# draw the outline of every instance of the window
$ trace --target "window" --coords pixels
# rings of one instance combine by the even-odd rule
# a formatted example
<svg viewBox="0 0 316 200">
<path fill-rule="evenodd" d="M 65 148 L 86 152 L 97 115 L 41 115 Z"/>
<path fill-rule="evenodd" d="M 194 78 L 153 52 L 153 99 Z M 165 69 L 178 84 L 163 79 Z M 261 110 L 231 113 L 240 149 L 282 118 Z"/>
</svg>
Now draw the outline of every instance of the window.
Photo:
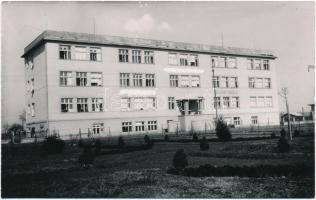
<svg viewBox="0 0 316 200">
<path fill-rule="evenodd" d="M 178 75 L 170 75 L 170 87 L 178 87 Z"/>
<path fill-rule="evenodd" d="M 234 124 L 235 126 L 239 126 L 241 123 L 240 117 L 234 117 L 233 120 L 234 120 Z"/>
<path fill-rule="evenodd" d="M 220 87 L 223 88 L 228 88 L 228 77 L 221 77 L 220 80 Z"/>
<path fill-rule="evenodd" d="M 223 108 L 226 109 L 224 108 L 229 108 L 230 106 L 230 98 L 228 97 L 223 97 Z"/>
<path fill-rule="evenodd" d="M 140 97 L 137 97 L 133 98 L 133 109 L 138 110 L 143 110 L 144 108 L 144 98 Z"/>
<path fill-rule="evenodd" d="M 256 107 L 257 106 L 257 102 L 256 97 L 250 97 L 250 106 L 252 107 Z"/>
<path fill-rule="evenodd" d="M 200 76 L 191 76 L 191 87 L 200 87 Z"/>
<path fill-rule="evenodd" d="M 129 54 L 128 49 L 119 49 L 119 62 L 129 62 Z"/>
<path fill-rule="evenodd" d="M 198 97 L 198 111 L 200 115 L 201 113 L 201 111 L 204 110 L 204 98 L 202 97 Z"/>
<path fill-rule="evenodd" d="M 263 88 L 271 88 L 271 79 L 269 78 L 264 78 L 263 81 Z"/>
<path fill-rule="evenodd" d="M 59 58 L 62 59 L 71 59 L 71 49 L 70 45 L 60 45 L 59 48 Z"/>
<path fill-rule="evenodd" d="M 34 78 L 31 79 L 30 89 L 32 97 L 33 97 L 34 93 Z"/>
<path fill-rule="evenodd" d="M 174 110 L 175 108 L 175 97 L 168 97 L 168 109 L 170 110 Z"/>
<path fill-rule="evenodd" d="M 221 106 L 221 104 L 220 97 L 214 97 L 214 108 L 220 108 Z"/>
<path fill-rule="evenodd" d="M 258 123 L 258 116 L 251 116 L 251 124 L 253 125 L 257 125 Z"/>
<path fill-rule="evenodd" d="M 214 76 L 213 81 L 213 86 L 214 88 L 218 88 L 219 86 L 220 81 L 219 80 L 219 76 Z"/>
<path fill-rule="evenodd" d="M 230 104 L 231 108 L 239 108 L 239 97 L 231 97 L 231 106 Z"/>
<path fill-rule="evenodd" d="M 154 62 L 154 52 L 152 51 L 144 51 L 144 59 L 146 64 L 153 64 Z"/>
<path fill-rule="evenodd" d="M 92 130 L 93 128 L 93 134 L 99 134 L 103 132 L 104 130 L 104 124 L 102 123 L 94 123 L 93 126 Z"/>
<path fill-rule="evenodd" d="M 30 90 L 30 86 L 31 88 L 30 83 L 30 81 L 27 81 L 26 89 L 28 93 Z"/>
<path fill-rule="evenodd" d="M 175 53 L 169 53 L 168 56 L 168 61 L 169 65 L 177 65 L 178 64 L 177 61 L 177 54 Z"/>
<path fill-rule="evenodd" d="M 270 67 L 269 60 L 263 60 L 263 70 L 270 70 Z"/>
<path fill-rule="evenodd" d="M 254 64 L 253 59 L 247 59 L 247 69 L 249 69 L 253 70 L 254 66 Z"/>
<path fill-rule="evenodd" d="M 218 67 L 218 57 L 216 56 L 212 56 L 211 59 L 212 69 L 214 67 Z"/>
<path fill-rule="evenodd" d="M 265 107 L 272 107 L 272 97 L 271 96 L 267 96 L 265 99 Z"/>
<path fill-rule="evenodd" d="M 146 81 L 146 87 L 155 87 L 155 75 L 153 74 L 147 74 L 145 75 Z"/>
<path fill-rule="evenodd" d="M 257 99 L 257 106 L 260 107 L 264 107 L 265 101 L 264 102 L 264 97 L 259 96 Z"/>
<path fill-rule="evenodd" d="M 90 78 L 91 86 L 102 86 L 102 73 L 100 72 L 91 72 L 90 74 Z"/>
<path fill-rule="evenodd" d="M 148 121 L 147 124 L 147 129 L 148 131 L 152 131 L 157 130 L 157 121 Z"/>
<path fill-rule="evenodd" d="M 238 86 L 238 84 L 237 77 L 229 77 L 229 87 L 232 88 L 237 88 Z"/>
<path fill-rule="evenodd" d="M 32 105 L 28 104 L 27 111 L 27 115 L 30 115 L 31 113 L 31 106 Z"/>
<path fill-rule="evenodd" d="M 88 98 L 77 98 L 77 111 L 80 112 L 88 112 Z"/>
<path fill-rule="evenodd" d="M 143 121 L 139 121 L 135 122 L 135 130 L 136 132 L 140 132 L 145 130 L 145 122 Z"/>
<path fill-rule="evenodd" d="M 133 74 L 133 86 L 136 87 L 142 87 L 142 74 Z"/>
<path fill-rule="evenodd" d="M 120 73 L 120 86 L 123 87 L 129 87 L 130 85 L 129 74 L 127 73 Z"/>
<path fill-rule="evenodd" d="M 31 116 L 34 117 L 35 117 L 35 103 L 32 103 L 31 108 Z"/>
<path fill-rule="evenodd" d="M 60 74 L 60 85 L 63 86 L 71 86 L 72 84 L 72 72 L 61 71 Z"/>
<path fill-rule="evenodd" d="M 34 67 L 33 56 L 30 56 L 28 62 L 29 65 L 32 70 L 34 69 Z"/>
<path fill-rule="evenodd" d="M 121 110 L 129 110 L 131 107 L 131 98 L 121 98 Z"/>
<path fill-rule="evenodd" d="M 75 59 L 80 60 L 86 60 L 87 58 L 87 47 L 83 46 L 75 46 Z"/>
<path fill-rule="evenodd" d="M 255 81 L 255 88 L 263 88 L 263 79 L 261 78 L 256 78 Z"/>
<path fill-rule="evenodd" d="M 132 122 L 122 122 L 122 132 L 131 132 L 132 130 Z"/>
<path fill-rule="evenodd" d="M 247 79 L 249 80 L 249 88 L 255 88 L 255 80 L 256 79 L 252 78 Z"/>
<path fill-rule="evenodd" d="M 143 103 L 145 103 L 144 107 L 146 108 L 144 109 L 152 109 L 156 108 L 156 99 L 153 97 L 147 97 L 149 98 L 144 98 L 145 102 Z"/>
<path fill-rule="evenodd" d="M 103 98 L 92 98 L 92 111 L 96 112 L 100 112 L 103 111 Z"/>
<path fill-rule="evenodd" d="M 132 50 L 132 62 L 135 63 L 141 63 L 141 51 L 139 50 Z"/>
<path fill-rule="evenodd" d="M 90 47 L 90 60 L 93 61 L 101 61 L 101 48 L 95 47 Z"/>
<path fill-rule="evenodd" d="M 71 98 L 61 98 L 61 112 L 71 112 L 75 111 L 73 109 L 73 99 Z"/>
<path fill-rule="evenodd" d="M 232 57 L 229 57 L 228 60 L 228 68 L 237 68 L 237 62 L 236 58 Z"/>
<path fill-rule="evenodd" d="M 219 60 L 218 67 L 225 68 L 227 67 L 227 58 L 225 57 L 219 57 Z"/>
<path fill-rule="evenodd" d="M 180 54 L 179 59 L 180 57 L 180 66 L 188 66 L 188 55 L 186 54 Z"/>
<path fill-rule="evenodd" d="M 189 57 L 189 66 L 198 66 L 198 55 L 191 54 Z"/>
<path fill-rule="evenodd" d="M 259 70 L 261 70 L 261 60 L 257 59 L 255 59 L 254 64 L 254 69 Z"/>
<path fill-rule="evenodd" d="M 76 72 L 76 85 L 79 86 L 87 86 L 87 73 L 85 72 Z"/>
<path fill-rule="evenodd" d="M 189 76 L 183 76 L 185 75 L 181 76 L 180 77 L 180 86 L 183 87 L 190 87 L 190 85 Z"/>
</svg>

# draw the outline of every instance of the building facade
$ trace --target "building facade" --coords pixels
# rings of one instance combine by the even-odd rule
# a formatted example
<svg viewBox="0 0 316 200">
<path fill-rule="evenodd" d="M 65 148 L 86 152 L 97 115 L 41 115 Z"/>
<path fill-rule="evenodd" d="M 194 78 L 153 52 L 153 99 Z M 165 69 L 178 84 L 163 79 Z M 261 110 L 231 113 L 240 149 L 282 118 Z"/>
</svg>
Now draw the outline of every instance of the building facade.
<svg viewBox="0 0 316 200">
<path fill-rule="evenodd" d="M 46 130 L 50 132 L 57 131 L 62 135 L 78 134 L 79 129 L 83 132 L 89 132 L 93 134 L 116 135 L 147 132 L 202 131 L 214 129 L 214 122 L 216 115 L 224 118 L 227 123 L 235 126 L 268 125 L 279 124 L 279 113 L 275 61 L 276 57 L 272 53 L 265 51 L 237 48 L 144 39 L 129 38 L 57 31 L 44 31 L 24 49 L 26 84 L 26 107 L 27 113 L 26 124 L 29 130 L 39 131 Z"/>
</svg>

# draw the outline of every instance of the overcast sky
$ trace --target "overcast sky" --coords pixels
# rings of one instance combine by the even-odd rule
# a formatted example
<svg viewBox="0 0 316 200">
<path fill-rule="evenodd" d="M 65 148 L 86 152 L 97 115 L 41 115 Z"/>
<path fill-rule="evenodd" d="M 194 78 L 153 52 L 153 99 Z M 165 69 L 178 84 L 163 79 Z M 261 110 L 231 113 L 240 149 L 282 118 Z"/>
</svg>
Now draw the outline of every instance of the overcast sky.
<svg viewBox="0 0 316 200">
<path fill-rule="evenodd" d="M 18 116 L 24 108 L 25 96 L 24 61 L 20 57 L 23 53 L 23 48 L 28 44 L 39 34 L 46 29 L 55 30 L 93 33 L 93 18 L 95 22 L 95 29 L 97 34 L 137 37 L 175 41 L 221 45 L 221 34 L 223 34 L 224 45 L 229 46 L 269 50 L 273 51 L 277 57 L 277 65 L 278 88 L 289 87 L 289 102 L 292 111 L 310 110 L 307 104 L 314 103 L 314 70 L 307 72 L 307 65 L 314 65 L 314 2 L 171 2 L 53 2 L 2 2 L 2 74 L 1 78 L 2 88 L 2 123 L 12 123 L 18 121 Z M 280 111 L 286 110 L 284 103 L 280 97 Z"/>
</svg>

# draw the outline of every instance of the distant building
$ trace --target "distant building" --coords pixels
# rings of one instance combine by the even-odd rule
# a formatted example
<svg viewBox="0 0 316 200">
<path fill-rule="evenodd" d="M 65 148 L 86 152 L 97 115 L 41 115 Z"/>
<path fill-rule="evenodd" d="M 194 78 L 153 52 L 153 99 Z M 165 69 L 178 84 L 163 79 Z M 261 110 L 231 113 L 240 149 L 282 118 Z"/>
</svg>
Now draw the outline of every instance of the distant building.
<svg viewBox="0 0 316 200">
<path fill-rule="evenodd" d="M 56 31 L 44 31 L 24 49 L 26 84 L 26 103 L 27 113 L 26 124 L 28 128 L 35 131 L 48 130 L 49 132 L 58 131 L 60 135 L 77 134 L 79 130 L 96 134 L 120 134 L 169 131 L 201 131 L 214 128 L 215 113 L 217 107 L 219 116 L 223 116 L 228 123 L 236 126 L 267 125 L 279 124 L 279 114 L 275 60 L 275 56 L 268 51 L 175 42 L 145 39 L 120 37 Z M 214 66 L 214 78 L 212 72 Z"/>
<path fill-rule="evenodd" d="M 315 120 L 314 111 L 315 113 L 314 105 L 316 104 L 310 104 L 308 105 L 312 108 L 311 109 L 312 120 Z"/>
</svg>

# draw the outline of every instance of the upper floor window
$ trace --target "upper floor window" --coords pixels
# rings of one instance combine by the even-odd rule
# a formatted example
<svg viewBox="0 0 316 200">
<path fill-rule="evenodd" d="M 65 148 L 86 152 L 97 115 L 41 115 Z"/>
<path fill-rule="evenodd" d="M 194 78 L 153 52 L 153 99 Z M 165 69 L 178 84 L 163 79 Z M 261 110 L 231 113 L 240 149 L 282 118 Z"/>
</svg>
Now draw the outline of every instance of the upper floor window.
<svg viewBox="0 0 316 200">
<path fill-rule="evenodd" d="M 63 86 L 71 86 L 72 84 L 72 72 L 65 71 L 61 71 L 60 74 L 60 85 Z"/>
<path fill-rule="evenodd" d="M 221 104 L 220 97 L 214 97 L 214 108 L 217 109 L 215 108 L 220 108 L 221 106 Z"/>
<path fill-rule="evenodd" d="M 77 112 L 88 112 L 88 98 L 77 98 Z"/>
<path fill-rule="evenodd" d="M 175 97 L 168 97 L 168 109 L 170 110 L 174 110 L 175 108 Z"/>
<path fill-rule="evenodd" d="M 120 73 L 120 86 L 123 87 L 129 87 L 130 86 L 130 82 L 129 75 L 131 74 L 127 73 Z"/>
<path fill-rule="evenodd" d="M 188 55 L 186 54 L 180 54 L 179 58 L 180 60 L 180 66 L 188 66 Z"/>
<path fill-rule="evenodd" d="M 180 76 L 180 87 L 190 87 L 190 85 L 189 76 L 185 75 L 181 75 L 183 76 Z"/>
<path fill-rule="evenodd" d="M 170 75 L 170 87 L 178 87 L 178 75 Z"/>
<path fill-rule="evenodd" d="M 28 104 L 27 111 L 27 115 L 30 115 L 31 113 L 31 106 L 32 105 Z"/>
<path fill-rule="evenodd" d="M 239 97 L 231 97 L 231 108 L 239 108 Z"/>
<path fill-rule="evenodd" d="M 131 132 L 132 130 L 132 122 L 122 122 L 122 132 Z"/>
<path fill-rule="evenodd" d="M 255 59 L 254 62 L 254 69 L 259 70 L 261 70 L 261 60 L 259 59 Z"/>
<path fill-rule="evenodd" d="M 229 88 L 238 88 L 238 78 L 236 77 L 229 77 Z"/>
<path fill-rule="evenodd" d="M 146 81 L 146 87 L 155 87 L 155 75 L 153 74 L 147 74 L 145 75 Z"/>
<path fill-rule="evenodd" d="M 219 76 L 214 76 L 213 79 L 213 86 L 214 88 L 218 88 L 219 86 L 220 81 L 219 80 Z"/>
<path fill-rule="evenodd" d="M 85 72 L 76 72 L 76 85 L 79 86 L 87 86 L 87 73 Z"/>
<path fill-rule="evenodd" d="M 200 76 L 196 75 L 170 75 L 170 87 L 200 87 Z"/>
<path fill-rule="evenodd" d="M 168 61 L 169 65 L 177 65 L 178 64 L 177 61 L 177 54 L 175 53 L 169 53 L 168 56 Z"/>
<path fill-rule="evenodd" d="M 141 63 L 141 51 L 139 50 L 132 50 L 132 62 L 135 63 Z"/>
<path fill-rule="evenodd" d="M 147 124 L 147 129 L 148 131 L 152 131 L 157 130 L 157 121 L 148 121 Z"/>
<path fill-rule="evenodd" d="M 92 98 L 92 111 L 96 112 L 100 112 L 103 111 L 103 98 Z"/>
<path fill-rule="evenodd" d="M 261 78 L 249 77 L 248 82 L 249 80 L 249 88 L 266 88 L 270 89 L 271 87 L 271 78 Z"/>
<path fill-rule="evenodd" d="M 133 86 L 136 87 L 142 87 L 142 74 L 133 74 Z"/>
<path fill-rule="evenodd" d="M 59 55 L 60 59 L 71 59 L 71 46 L 69 45 L 60 45 L 59 48 Z"/>
<path fill-rule="evenodd" d="M 211 56 L 211 62 L 212 68 L 217 67 L 218 67 L 218 56 Z"/>
<path fill-rule="evenodd" d="M 227 57 L 219 57 L 218 67 L 225 68 L 227 68 Z"/>
<path fill-rule="evenodd" d="M 61 98 L 61 112 L 71 112 L 75 111 L 73 109 L 73 99 L 71 98 Z"/>
<path fill-rule="evenodd" d="M 35 117 L 35 103 L 32 103 L 31 108 L 31 116 L 34 117 Z"/>
<path fill-rule="evenodd" d="M 32 78 L 31 81 L 30 89 L 31 93 L 32 97 L 34 93 L 34 78 Z"/>
<path fill-rule="evenodd" d="M 90 47 L 90 60 L 93 61 L 101 61 L 101 48 L 97 47 Z"/>
<path fill-rule="evenodd" d="M 90 78 L 91 86 L 102 86 L 102 73 L 100 72 L 91 72 L 90 74 Z"/>
<path fill-rule="evenodd" d="M 257 106 L 260 107 L 264 107 L 265 105 L 264 97 L 263 96 L 259 96 L 257 99 Z"/>
<path fill-rule="evenodd" d="M 129 53 L 128 49 L 119 49 L 119 62 L 129 62 Z"/>
<path fill-rule="evenodd" d="M 270 70 L 270 65 L 269 60 L 263 60 L 263 70 Z"/>
<path fill-rule="evenodd" d="M 190 54 L 189 57 L 189 65 L 192 66 L 198 66 L 198 55 L 192 54 Z"/>
<path fill-rule="evenodd" d="M 153 64 L 154 62 L 154 52 L 152 51 L 144 51 L 144 60 L 146 64 Z"/>
<path fill-rule="evenodd" d="M 223 97 L 223 108 L 229 108 L 230 106 L 230 98 L 228 97 Z"/>
<path fill-rule="evenodd" d="M 256 97 L 252 97 L 254 96 L 250 97 L 250 107 L 256 107 L 257 105 L 257 101 Z"/>
<path fill-rule="evenodd" d="M 254 60 L 252 59 L 247 59 L 247 69 L 254 69 Z"/>
<path fill-rule="evenodd" d="M 191 87 L 200 87 L 200 76 L 191 76 Z"/>
<path fill-rule="evenodd" d="M 265 99 L 265 107 L 272 107 L 272 97 L 271 96 L 267 96 Z"/>
<path fill-rule="evenodd" d="M 255 96 L 251 96 L 250 99 L 250 107 L 272 107 L 272 97 L 270 96 L 265 96 L 267 97 L 261 96 L 257 97 Z"/>
<path fill-rule="evenodd" d="M 140 132 L 145 130 L 145 122 L 143 121 L 139 121 L 135 122 L 135 130 L 136 132 Z"/>
<path fill-rule="evenodd" d="M 220 87 L 223 88 L 228 88 L 228 77 L 220 77 Z"/>
<path fill-rule="evenodd" d="M 253 78 L 249 78 L 248 80 L 249 84 L 249 88 L 255 88 L 255 79 Z"/>
<path fill-rule="evenodd" d="M 75 59 L 80 60 L 86 60 L 87 58 L 87 47 L 85 46 L 75 46 Z"/>
<path fill-rule="evenodd" d="M 131 98 L 121 98 L 120 102 L 121 106 L 121 110 L 127 110 L 131 109 Z"/>
<path fill-rule="evenodd" d="M 30 90 L 30 81 L 27 81 L 26 89 L 28 93 Z"/>
<path fill-rule="evenodd" d="M 235 57 L 229 57 L 228 60 L 228 68 L 237 68 L 237 61 Z"/>
</svg>

